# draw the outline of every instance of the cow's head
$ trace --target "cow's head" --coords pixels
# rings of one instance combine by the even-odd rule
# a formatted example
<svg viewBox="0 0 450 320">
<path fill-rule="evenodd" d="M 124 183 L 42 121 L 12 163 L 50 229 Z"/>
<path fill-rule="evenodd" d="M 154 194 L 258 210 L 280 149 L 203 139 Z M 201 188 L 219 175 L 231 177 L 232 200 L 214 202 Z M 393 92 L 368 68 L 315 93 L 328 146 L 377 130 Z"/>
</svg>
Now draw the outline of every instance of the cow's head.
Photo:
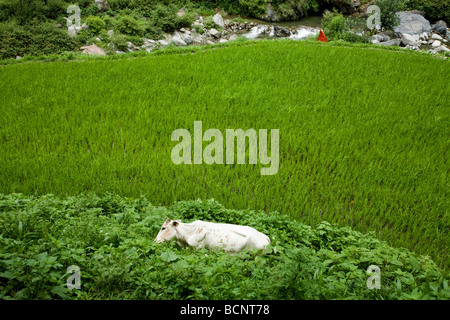
<svg viewBox="0 0 450 320">
<path fill-rule="evenodd" d="M 162 226 L 155 240 L 156 243 L 161 243 L 165 241 L 170 241 L 175 236 L 176 232 L 175 228 L 179 225 L 180 221 L 181 220 L 172 220 L 168 217 Z"/>
</svg>

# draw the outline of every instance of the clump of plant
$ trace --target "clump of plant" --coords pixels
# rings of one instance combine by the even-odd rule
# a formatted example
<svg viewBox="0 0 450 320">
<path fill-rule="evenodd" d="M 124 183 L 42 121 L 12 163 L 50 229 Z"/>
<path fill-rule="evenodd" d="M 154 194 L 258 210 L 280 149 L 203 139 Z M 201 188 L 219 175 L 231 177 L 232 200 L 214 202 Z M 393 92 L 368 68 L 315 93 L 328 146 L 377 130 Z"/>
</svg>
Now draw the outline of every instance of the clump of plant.
<svg viewBox="0 0 450 320">
<path fill-rule="evenodd" d="M 349 25 L 347 21 L 341 13 L 340 14 L 335 8 L 333 11 L 329 11 L 324 14 L 321 22 L 323 31 L 324 31 L 328 38 L 333 39 L 341 39 L 345 33 L 350 30 Z"/>
<path fill-rule="evenodd" d="M 205 31 L 201 25 L 195 25 L 194 28 L 195 31 L 200 34 L 203 34 Z"/>
<path fill-rule="evenodd" d="M 404 0 L 376 0 L 374 4 L 380 8 L 381 14 L 381 26 L 387 30 L 391 30 L 400 23 L 400 20 L 396 13 L 403 10 L 404 6 Z"/>
<path fill-rule="evenodd" d="M 215 24 L 213 20 L 213 16 L 209 16 L 204 19 L 204 24 L 205 28 L 210 29 L 215 27 Z"/>
<path fill-rule="evenodd" d="M 150 18 L 152 27 L 160 32 L 165 32 L 169 33 L 184 27 L 190 27 L 195 18 L 195 12 L 185 11 L 182 15 L 178 15 L 178 10 L 176 6 L 172 4 L 165 6 L 161 4 L 158 4 L 153 11 Z"/>
<path fill-rule="evenodd" d="M 97 35 L 105 28 L 106 24 L 104 20 L 101 17 L 97 16 L 88 16 L 86 19 L 86 23 L 88 26 L 90 31 L 93 35 Z"/>
<path fill-rule="evenodd" d="M 113 50 L 118 51 L 127 51 L 128 46 L 127 42 L 128 40 L 126 35 L 122 34 L 113 34 L 110 38 L 110 46 L 112 46 Z"/>
<path fill-rule="evenodd" d="M 346 19 L 343 14 L 334 9 L 333 11 L 329 11 L 324 14 L 321 22 L 322 28 L 328 39 L 333 40 L 341 40 L 351 42 L 363 43 L 367 42 L 367 37 L 361 34 L 356 33 L 351 29 L 361 29 L 361 22 L 357 20 L 353 20 L 349 18 Z"/>
<path fill-rule="evenodd" d="M 117 29 L 120 33 L 131 36 L 141 36 L 143 32 L 143 29 L 139 22 L 133 17 L 128 15 L 124 15 L 119 18 L 117 22 Z"/>
<path fill-rule="evenodd" d="M 45 55 L 61 53 L 67 51 L 76 50 L 79 44 L 78 39 L 70 37 L 65 29 L 58 28 L 52 23 L 40 23 L 22 26 L 13 21 L 10 22 L 0 23 L 0 59 L 13 58 L 17 56 L 32 55 Z"/>
</svg>

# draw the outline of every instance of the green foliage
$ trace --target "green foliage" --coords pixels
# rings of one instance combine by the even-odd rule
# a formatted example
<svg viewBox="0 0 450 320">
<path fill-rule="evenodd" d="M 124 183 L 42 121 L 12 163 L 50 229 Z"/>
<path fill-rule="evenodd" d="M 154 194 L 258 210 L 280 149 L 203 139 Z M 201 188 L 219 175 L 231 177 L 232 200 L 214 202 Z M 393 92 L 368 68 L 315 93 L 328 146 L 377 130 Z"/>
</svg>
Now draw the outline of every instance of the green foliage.
<svg viewBox="0 0 450 320">
<path fill-rule="evenodd" d="M 97 16 L 90 16 L 86 18 L 86 23 L 89 27 L 89 31 L 94 35 L 98 35 L 101 31 L 101 30 L 105 28 L 106 24 L 106 23 L 101 17 Z"/>
<path fill-rule="evenodd" d="M 425 12 L 426 18 L 430 20 L 432 23 L 438 20 L 444 20 L 448 23 L 450 23 L 450 0 L 406 0 L 406 9 L 415 9 L 420 10 Z"/>
<path fill-rule="evenodd" d="M 73 196 L 61 199 L 51 195 L 30 198 L 20 194 L 0 195 L 0 221 L 2 228 L 0 239 L 0 298 L 7 299 L 275 299 L 449 299 L 448 279 L 428 257 L 417 255 L 405 249 L 391 247 L 368 234 L 363 234 L 346 227 L 339 227 L 323 221 L 313 228 L 293 221 L 285 215 L 247 210 L 229 210 L 214 200 L 177 202 L 169 208 L 154 206 L 143 197 L 137 199 L 123 198 L 113 194 Z M 198 219 L 221 223 L 231 223 L 251 226 L 271 237 L 271 243 L 265 253 L 243 252 L 230 255 L 222 251 L 183 249 L 172 243 L 157 244 L 153 241 L 167 216 L 187 223 Z M 80 267 L 81 289 L 69 290 L 65 285 L 70 275 L 65 272 L 70 264 Z M 381 289 L 367 289 L 368 265 L 377 265 L 381 271 Z"/>
<path fill-rule="evenodd" d="M 213 20 L 213 16 L 209 16 L 204 19 L 204 23 L 203 23 L 205 28 L 208 29 L 210 29 L 215 27 L 215 24 Z"/>
<path fill-rule="evenodd" d="M 20 26 L 13 22 L 0 23 L 0 59 L 13 58 L 17 56 L 50 54 L 59 53 L 66 51 L 76 50 L 78 44 L 77 40 L 72 38 L 68 35 L 67 30 L 61 29 L 50 23 L 44 23 L 33 25 Z"/>
<path fill-rule="evenodd" d="M 142 35 L 143 31 L 143 29 L 139 23 L 136 19 L 130 16 L 125 15 L 118 18 L 117 23 L 117 28 L 120 33 L 131 36 L 138 36 Z"/>
<path fill-rule="evenodd" d="M 324 33 L 331 39 L 341 39 L 345 33 L 347 33 L 350 29 L 347 21 L 342 14 L 336 10 L 332 10 L 334 11 L 329 11 L 324 14 L 321 22 Z"/>
<path fill-rule="evenodd" d="M 364 28 L 361 25 L 361 21 L 356 19 L 350 18 L 344 18 L 344 16 L 336 10 L 326 12 L 323 16 L 321 23 L 324 32 L 329 40 L 341 40 L 349 42 L 358 43 L 364 43 L 368 42 L 367 38 L 366 36 L 357 34 L 353 29 L 360 30 Z"/>
<path fill-rule="evenodd" d="M 50 19 L 57 19 L 57 18 L 66 14 L 66 10 L 68 6 L 68 5 L 65 1 L 61 0 L 48 0 L 46 1 L 45 12 L 45 16 Z"/>
<path fill-rule="evenodd" d="M 149 25 L 148 32 L 152 32 L 158 34 L 164 32 L 168 33 L 179 29 L 183 27 L 190 27 L 195 18 L 195 12 L 186 11 L 181 17 L 177 15 L 178 10 L 177 6 L 173 5 L 169 5 L 165 6 L 159 3 L 151 13 Z"/>
<path fill-rule="evenodd" d="M 195 25 L 194 28 L 195 31 L 200 34 L 203 34 L 205 31 L 201 25 Z"/>
<path fill-rule="evenodd" d="M 381 10 L 381 26 L 387 30 L 391 30 L 400 23 L 400 19 L 395 13 L 404 10 L 404 0 L 376 0 L 375 3 Z"/>
<path fill-rule="evenodd" d="M 120 34 L 113 34 L 110 40 L 110 42 L 113 46 L 114 50 L 117 50 L 126 52 L 128 47 L 127 42 L 128 40 L 126 35 Z"/>
</svg>

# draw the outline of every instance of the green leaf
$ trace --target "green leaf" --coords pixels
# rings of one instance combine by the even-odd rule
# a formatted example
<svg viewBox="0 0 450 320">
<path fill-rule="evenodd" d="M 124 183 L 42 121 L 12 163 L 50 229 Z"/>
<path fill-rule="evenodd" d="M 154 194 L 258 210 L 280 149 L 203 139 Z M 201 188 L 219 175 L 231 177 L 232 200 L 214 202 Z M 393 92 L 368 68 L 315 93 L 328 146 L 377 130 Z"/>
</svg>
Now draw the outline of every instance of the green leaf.
<svg viewBox="0 0 450 320">
<path fill-rule="evenodd" d="M 161 254 L 162 261 L 163 260 L 167 262 L 169 262 L 174 261 L 178 259 L 178 256 L 172 252 L 165 252 Z"/>
<path fill-rule="evenodd" d="M 397 266 L 403 266 L 403 263 L 396 259 L 392 259 L 389 261 L 392 265 L 393 264 Z"/>
<path fill-rule="evenodd" d="M 62 286 L 56 286 L 52 288 L 51 293 L 57 295 L 63 299 L 67 299 L 69 298 L 66 294 L 69 290 L 69 289 Z"/>
</svg>

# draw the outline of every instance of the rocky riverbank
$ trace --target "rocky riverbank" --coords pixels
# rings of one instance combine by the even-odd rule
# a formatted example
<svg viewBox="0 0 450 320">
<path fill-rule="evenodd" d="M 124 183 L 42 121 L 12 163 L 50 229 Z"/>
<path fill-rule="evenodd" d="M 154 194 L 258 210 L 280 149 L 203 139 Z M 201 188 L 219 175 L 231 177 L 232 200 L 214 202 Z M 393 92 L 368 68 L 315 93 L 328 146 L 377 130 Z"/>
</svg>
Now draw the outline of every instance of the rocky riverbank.
<svg viewBox="0 0 450 320">
<path fill-rule="evenodd" d="M 318 35 L 320 28 L 304 26 L 287 27 L 265 24 L 239 19 L 228 20 L 223 18 L 220 14 L 214 14 L 213 19 L 213 25 L 206 23 L 204 18 L 200 16 L 196 19 L 190 28 L 182 28 L 172 34 L 165 34 L 163 39 L 144 39 L 144 43 L 139 46 L 127 41 L 127 48 L 129 52 L 140 50 L 150 52 L 170 46 L 209 45 L 231 41 L 244 37 L 248 39 L 269 38 L 289 38 L 295 40 L 299 40 Z M 389 32 L 379 32 L 368 39 L 371 43 L 383 46 L 399 46 L 408 48 L 412 50 L 427 50 L 433 53 L 449 52 L 450 31 L 444 21 L 438 21 L 433 25 L 418 12 L 399 12 L 400 25 Z M 80 49 L 87 54 L 105 54 L 104 50 L 94 44 Z M 108 48 L 117 54 L 126 52 L 114 48 L 113 44 L 109 43 Z M 111 30 L 107 32 L 111 37 L 115 30 Z M 84 24 L 81 28 L 87 28 Z"/>
<path fill-rule="evenodd" d="M 434 53 L 450 52 L 449 46 L 450 33 L 450 29 L 447 28 L 447 24 L 443 21 L 439 21 L 432 25 L 432 24 L 419 13 L 415 12 L 399 12 L 398 15 L 400 18 L 400 24 L 394 28 L 393 33 L 380 32 L 369 39 L 371 43 L 387 46 L 403 46 L 412 50 L 428 50 Z"/>
</svg>

